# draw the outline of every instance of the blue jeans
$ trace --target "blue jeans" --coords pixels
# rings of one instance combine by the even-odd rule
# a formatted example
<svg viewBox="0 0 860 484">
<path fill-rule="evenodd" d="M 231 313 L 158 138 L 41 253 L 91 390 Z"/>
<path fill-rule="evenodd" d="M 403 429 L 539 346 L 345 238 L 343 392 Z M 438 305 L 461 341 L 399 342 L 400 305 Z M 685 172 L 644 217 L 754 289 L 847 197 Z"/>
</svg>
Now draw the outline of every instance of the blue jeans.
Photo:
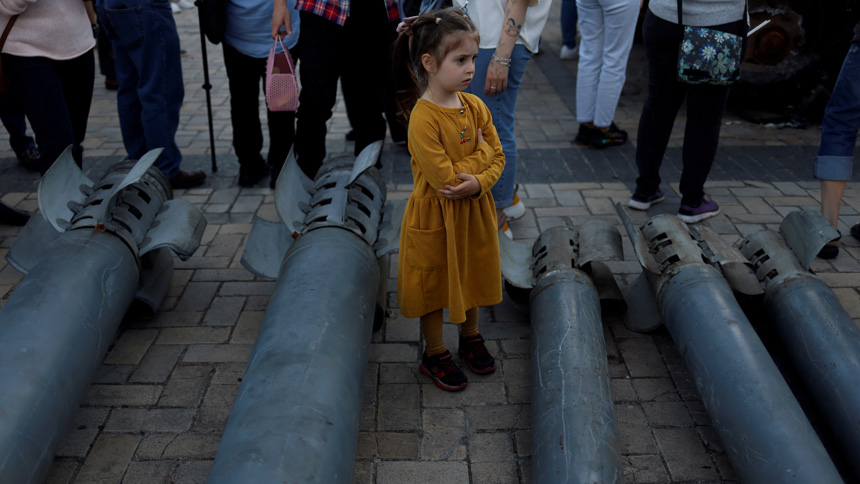
<svg viewBox="0 0 860 484">
<path fill-rule="evenodd" d="M 181 161 L 181 155 L 174 139 L 178 124 L 184 93 L 181 67 L 179 39 L 169 0 L 101 0 L 97 5 L 99 20 L 114 46 L 116 71 L 119 88 L 117 95 L 117 104 L 123 140 L 129 158 L 138 159 L 148 151 L 160 147 L 165 149 L 154 164 L 170 179 L 177 175 Z"/>
<path fill-rule="evenodd" d="M 507 87 L 501 94 L 490 97 L 484 94 L 484 89 L 487 71 L 494 49 L 480 49 L 476 62 L 474 78 L 466 91 L 478 96 L 488 107 L 500 140 L 505 158 L 505 167 L 499 179 L 491 191 L 497 208 L 506 208 L 512 205 L 515 185 L 517 162 L 517 153 L 516 138 L 514 132 L 514 118 L 518 92 L 527 63 L 531 55 L 523 45 L 516 44 L 511 54 L 511 65 L 508 72 Z"/>
<path fill-rule="evenodd" d="M 832 95 L 825 110 L 818 153 L 814 165 L 814 176 L 821 180 L 851 181 L 855 146 L 860 128 L 860 42 L 854 42 L 849 49 L 836 82 Z"/>
<path fill-rule="evenodd" d="M 563 45 L 569 48 L 572 48 L 576 47 L 577 25 L 578 20 L 576 0 L 562 0 L 561 9 L 561 19 L 562 41 Z"/>
</svg>

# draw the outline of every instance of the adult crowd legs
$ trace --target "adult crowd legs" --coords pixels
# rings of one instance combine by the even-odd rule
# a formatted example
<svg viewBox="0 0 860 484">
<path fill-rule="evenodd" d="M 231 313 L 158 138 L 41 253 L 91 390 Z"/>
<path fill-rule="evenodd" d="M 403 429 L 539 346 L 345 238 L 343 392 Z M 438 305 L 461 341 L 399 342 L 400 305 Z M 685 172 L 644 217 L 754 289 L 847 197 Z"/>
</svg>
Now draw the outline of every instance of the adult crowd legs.
<svg viewBox="0 0 860 484">
<path fill-rule="evenodd" d="M 382 1 L 351 2 L 349 15 L 343 27 L 321 16 L 302 10 L 300 14 L 301 33 L 298 46 L 301 53 L 301 65 L 300 74 L 302 83 L 297 118 L 295 150 L 298 164 L 307 176 L 313 178 L 326 157 L 325 143 L 326 123 L 331 117 L 336 100 L 338 78 L 341 78 L 345 104 L 354 117 L 355 155 L 370 144 L 385 137 L 386 127 L 382 114 L 382 102 L 384 94 L 384 73 L 389 65 L 387 58 L 390 37 L 388 16 Z"/>
<path fill-rule="evenodd" d="M 714 160 L 719 140 L 719 133 L 729 91 L 729 86 L 683 84 L 677 79 L 678 46 L 682 38 L 683 26 L 661 19 L 648 10 L 643 27 L 643 36 L 649 68 L 648 96 L 639 122 L 636 161 L 639 173 L 633 198 L 630 203 L 632 208 L 646 209 L 653 203 L 662 199 L 659 171 L 676 116 L 685 99 L 687 103 L 687 117 L 682 154 L 682 174 L 680 184 L 682 208 L 696 209 L 704 203 L 704 185 Z M 745 29 L 744 19 L 732 23 L 713 27 L 719 30 L 743 36 Z M 701 220 L 700 215 L 713 216 L 716 212 L 707 207 L 710 211 L 692 214 L 686 221 L 691 223 Z"/>
<path fill-rule="evenodd" d="M 179 40 L 169 0 L 102 0 L 97 5 L 99 19 L 114 47 L 116 73 L 119 84 L 117 104 L 124 145 L 130 158 L 138 159 L 149 150 L 160 147 L 165 149 L 154 163 L 170 180 L 173 188 L 187 188 L 200 185 L 206 177 L 202 171 L 188 172 L 180 170 L 181 154 L 174 138 L 179 122 L 179 113 L 184 97 Z"/>
<path fill-rule="evenodd" d="M 6 54 L 2 55 L 4 70 L 13 88 L 13 94 L 20 103 L 32 128 L 41 153 L 40 171 L 42 175 L 69 145 L 73 146 L 72 153 L 77 164 L 81 167 L 83 151 L 82 143 L 85 137 L 93 90 L 95 64 L 93 51 L 89 50 L 80 56 L 67 60 L 56 60 L 45 57 L 26 57 Z"/>
<path fill-rule="evenodd" d="M 623 144 L 627 139 L 627 133 L 617 128 L 612 122 L 626 77 L 627 60 L 632 46 L 640 3 L 636 0 L 578 0 L 577 5 L 581 38 L 576 87 L 576 118 L 581 125 L 577 138 L 578 142 L 598 149 Z"/>
</svg>

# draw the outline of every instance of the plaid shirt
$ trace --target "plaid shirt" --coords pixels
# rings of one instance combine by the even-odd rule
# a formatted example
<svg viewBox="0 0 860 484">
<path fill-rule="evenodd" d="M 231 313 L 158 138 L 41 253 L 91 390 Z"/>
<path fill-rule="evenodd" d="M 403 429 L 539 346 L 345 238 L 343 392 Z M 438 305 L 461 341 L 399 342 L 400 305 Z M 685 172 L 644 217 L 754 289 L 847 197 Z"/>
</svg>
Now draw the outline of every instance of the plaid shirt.
<svg viewBox="0 0 860 484">
<path fill-rule="evenodd" d="M 297 6 L 298 10 L 306 11 L 323 17 L 342 26 L 345 22 L 349 14 L 349 10 L 350 0 L 297 0 Z M 383 0 L 385 3 L 386 10 L 390 21 L 396 21 L 400 19 L 399 7 L 396 0 Z M 354 0 L 357 1 L 374 1 L 372 0 Z"/>
</svg>

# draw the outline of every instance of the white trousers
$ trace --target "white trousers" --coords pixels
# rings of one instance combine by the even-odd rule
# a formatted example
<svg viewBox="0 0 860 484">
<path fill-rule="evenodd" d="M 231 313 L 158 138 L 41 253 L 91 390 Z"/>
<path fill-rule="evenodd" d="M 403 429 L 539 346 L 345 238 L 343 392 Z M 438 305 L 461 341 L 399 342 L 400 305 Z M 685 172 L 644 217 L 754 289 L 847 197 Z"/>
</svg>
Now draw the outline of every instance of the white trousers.
<svg viewBox="0 0 860 484">
<path fill-rule="evenodd" d="M 627 62 L 634 36 L 639 10 L 640 0 L 576 0 L 581 38 L 576 90 L 576 120 L 581 123 L 592 122 L 599 127 L 608 127 L 612 123 L 619 98 L 625 81 Z"/>
</svg>

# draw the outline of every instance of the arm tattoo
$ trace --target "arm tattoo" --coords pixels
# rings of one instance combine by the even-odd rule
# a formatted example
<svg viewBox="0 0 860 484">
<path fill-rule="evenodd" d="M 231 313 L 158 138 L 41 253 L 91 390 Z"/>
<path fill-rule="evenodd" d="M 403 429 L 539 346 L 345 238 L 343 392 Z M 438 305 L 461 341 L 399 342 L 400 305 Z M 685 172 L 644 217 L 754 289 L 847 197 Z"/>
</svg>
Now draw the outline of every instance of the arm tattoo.
<svg viewBox="0 0 860 484">
<path fill-rule="evenodd" d="M 517 37 L 522 29 L 522 25 L 518 25 L 514 18 L 507 18 L 507 24 L 505 28 L 505 34 L 511 37 Z"/>
</svg>

